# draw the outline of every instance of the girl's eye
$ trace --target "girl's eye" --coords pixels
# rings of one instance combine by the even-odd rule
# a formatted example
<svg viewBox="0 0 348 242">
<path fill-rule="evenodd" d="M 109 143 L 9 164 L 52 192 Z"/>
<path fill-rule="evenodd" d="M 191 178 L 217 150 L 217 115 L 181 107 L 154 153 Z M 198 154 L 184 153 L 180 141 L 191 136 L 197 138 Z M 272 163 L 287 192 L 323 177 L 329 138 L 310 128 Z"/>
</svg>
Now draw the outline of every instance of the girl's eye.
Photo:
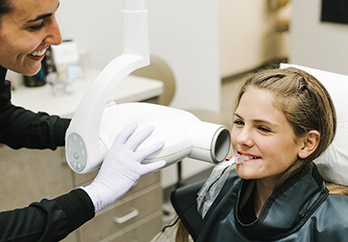
<svg viewBox="0 0 348 242">
<path fill-rule="evenodd" d="M 263 132 L 266 133 L 272 132 L 271 131 L 271 130 L 265 126 L 259 126 L 258 129 Z"/>
<path fill-rule="evenodd" d="M 237 126 L 241 126 L 245 124 L 244 123 L 242 120 L 238 119 L 236 119 L 236 121 L 235 119 L 233 123 Z"/>
</svg>

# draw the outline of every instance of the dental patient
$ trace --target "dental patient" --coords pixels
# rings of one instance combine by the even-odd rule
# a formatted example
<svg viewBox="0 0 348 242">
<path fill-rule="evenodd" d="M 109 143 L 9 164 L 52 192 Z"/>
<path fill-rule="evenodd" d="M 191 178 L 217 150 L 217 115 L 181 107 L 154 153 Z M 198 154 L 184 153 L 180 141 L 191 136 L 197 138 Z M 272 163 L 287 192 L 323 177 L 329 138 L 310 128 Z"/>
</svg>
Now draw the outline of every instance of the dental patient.
<svg viewBox="0 0 348 242">
<path fill-rule="evenodd" d="M 265 241 L 348 241 L 348 205 L 347 187 L 337 185 L 341 190 L 337 192 L 326 184 L 313 161 L 323 153 L 333 141 L 336 131 L 337 122 L 334 104 L 327 90 L 318 80 L 306 72 L 296 68 L 291 67 L 286 69 L 269 69 L 259 71 L 248 76 L 238 95 L 233 116 L 233 126 L 231 134 L 232 146 L 235 156 L 230 160 L 216 166 L 207 181 L 180 188 L 172 193 L 171 200 L 180 220 L 175 224 L 176 236 L 169 227 L 153 241 Z"/>
</svg>

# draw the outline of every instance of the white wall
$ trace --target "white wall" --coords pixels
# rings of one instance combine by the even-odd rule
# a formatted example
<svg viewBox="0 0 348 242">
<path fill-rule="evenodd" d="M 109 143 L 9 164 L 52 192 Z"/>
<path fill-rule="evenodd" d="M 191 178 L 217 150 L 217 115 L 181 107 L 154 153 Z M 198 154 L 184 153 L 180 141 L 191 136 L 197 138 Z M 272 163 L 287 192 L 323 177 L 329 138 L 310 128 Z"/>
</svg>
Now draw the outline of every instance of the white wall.
<svg viewBox="0 0 348 242">
<path fill-rule="evenodd" d="M 276 33 L 274 28 L 276 20 L 280 18 L 287 18 L 289 14 L 290 4 L 280 11 L 276 12 L 269 11 L 268 4 L 272 1 L 266 0 L 220 0 L 220 34 L 221 76 L 226 77 L 253 69 L 266 62 L 275 58 L 283 58 L 288 56 L 288 33 Z"/>
<path fill-rule="evenodd" d="M 344 74 L 348 74 L 348 58 L 348 49 L 347 45 L 348 41 L 348 25 L 331 23 L 323 23 L 320 21 L 321 7 L 321 1 L 313 1 L 293 0 L 293 10 L 290 43 L 290 48 L 289 61 L 292 63 Z"/>
<path fill-rule="evenodd" d="M 172 106 L 180 108 L 203 108 L 219 111 L 220 107 L 220 77 L 218 43 L 218 3 L 214 0 L 205 1 L 195 0 L 178 0 L 174 1 L 168 0 L 145 0 L 149 13 L 150 52 L 162 58 L 173 68 L 177 81 L 177 89 Z M 92 65 L 101 68 L 105 66 L 109 61 L 120 54 L 122 50 L 121 10 L 122 6 L 122 0 L 115 1 L 103 0 L 96 1 L 88 0 L 62 0 L 58 15 L 63 37 L 76 40 L 80 48 L 90 51 Z"/>
</svg>

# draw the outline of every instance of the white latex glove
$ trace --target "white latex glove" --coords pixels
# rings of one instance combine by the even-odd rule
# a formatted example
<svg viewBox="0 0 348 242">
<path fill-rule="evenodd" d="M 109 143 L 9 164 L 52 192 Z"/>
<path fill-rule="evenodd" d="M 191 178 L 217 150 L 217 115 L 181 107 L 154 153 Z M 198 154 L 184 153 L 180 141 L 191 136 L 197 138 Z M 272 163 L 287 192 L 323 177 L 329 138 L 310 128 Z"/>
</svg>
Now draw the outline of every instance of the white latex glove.
<svg viewBox="0 0 348 242">
<path fill-rule="evenodd" d="M 138 124 L 133 123 L 120 132 L 106 156 L 102 164 L 98 174 L 91 184 L 85 187 L 82 187 L 90 197 L 95 207 L 95 212 L 97 212 L 114 202 L 128 191 L 142 175 L 160 169 L 165 165 L 165 161 L 159 161 L 147 164 L 141 164 L 142 161 L 148 156 L 159 150 L 163 147 L 164 142 L 160 141 L 150 146 L 140 150 L 136 150 L 139 145 L 150 136 L 154 129 L 151 125 L 134 134 Z"/>
</svg>

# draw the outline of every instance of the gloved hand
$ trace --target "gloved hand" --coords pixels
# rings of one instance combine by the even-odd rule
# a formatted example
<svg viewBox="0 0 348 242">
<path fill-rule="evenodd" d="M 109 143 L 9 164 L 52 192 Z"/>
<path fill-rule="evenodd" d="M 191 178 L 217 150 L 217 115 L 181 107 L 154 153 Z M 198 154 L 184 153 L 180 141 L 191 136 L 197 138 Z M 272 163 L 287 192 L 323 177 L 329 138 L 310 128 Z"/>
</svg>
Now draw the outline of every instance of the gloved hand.
<svg viewBox="0 0 348 242">
<path fill-rule="evenodd" d="M 98 174 L 91 184 L 85 187 L 82 187 L 90 197 L 95 207 L 95 212 L 97 212 L 114 202 L 128 191 L 142 175 L 160 169 L 165 165 L 165 161 L 159 161 L 148 164 L 141 164 L 142 161 L 148 156 L 159 150 L 163 147 L 164 142 L 160 141 L 150 146 L 140 150 L 136 150 L 139 145 L 150 136 L 154 129 L 153 127 L 149 126 L 134 134 L 138 124 L 133 123 L 120 132 L 106 156 L 102 164 Z"/>
</svg>

